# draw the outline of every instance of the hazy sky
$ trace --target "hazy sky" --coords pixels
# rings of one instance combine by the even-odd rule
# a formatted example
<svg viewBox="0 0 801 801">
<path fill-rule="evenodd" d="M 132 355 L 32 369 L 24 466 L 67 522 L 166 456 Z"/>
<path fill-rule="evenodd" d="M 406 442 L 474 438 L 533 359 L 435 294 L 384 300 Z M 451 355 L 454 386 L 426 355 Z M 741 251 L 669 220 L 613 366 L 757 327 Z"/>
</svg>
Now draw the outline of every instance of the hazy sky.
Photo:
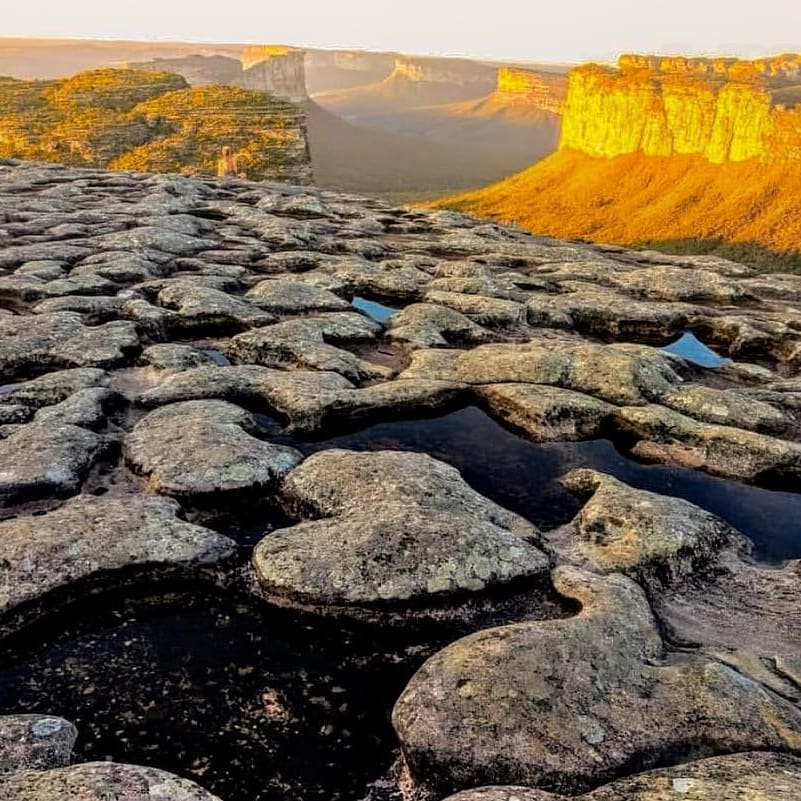
<svg viewBox="0 0 801 801">
<path fill-rule="evenodd" d="M 5 35 L 143 39 L 225 42 L 277 42 L 311 46 L 386 49 L 418 53 L 457 54 L 513 59 L 568 61 L 612 58 L 622 51 L 694 53 L 729 53 L 752 55 L 801 50 L 801 0 L 521 0 L 282 0 L 222 0 L 216 4 L 206 0 L 19 0 L 3 16 L 1 31 Z"/>
</svg>

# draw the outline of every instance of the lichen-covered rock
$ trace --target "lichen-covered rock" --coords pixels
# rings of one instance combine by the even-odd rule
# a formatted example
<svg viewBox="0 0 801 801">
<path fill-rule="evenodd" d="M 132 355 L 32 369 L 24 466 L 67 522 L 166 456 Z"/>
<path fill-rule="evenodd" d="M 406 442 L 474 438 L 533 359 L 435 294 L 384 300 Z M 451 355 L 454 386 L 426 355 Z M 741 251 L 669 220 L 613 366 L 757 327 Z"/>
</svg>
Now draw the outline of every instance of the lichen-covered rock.
<svg viewBox="0 0 801 801">
<path fill-rule="evenodd" d="M 638 440 L 633 450 L 640 456 L 656 461 L 673 462 L 719 475 L 759 482 L 780 480 L 785 484 L 797 484 L 801 479 L 801 444 L 734 427 L 701 423 L 675 411 L 656 405 L 626 407 L 616 411 L 616 426 L 622 431 Z"/>
<path fill-rule="evenodd" d="M 71 495 L 78 491 L 81 481 L 95 461 L 109 446 L 107 439 L 97 433 L 69 424 L 30 423 L 22 426 L 0 442 L 0 507 L 30 500 Z"/>
<path fill-rule="evenodd" d="M 492 414 L 517 429 L 524 431 L 529 438 L 538 442 L 579 440 L 597 438 L 612 414 L 613 406 L 589 395 L 545 385 L 525 384 L 493 384 L 479 388 L 478 394 L 487 404 Z"/>
<path fill-rule="evenodd" d="M 101 579 L 110 586 L 117 586 L 122 572 L 137 570 L 149 579 L 156 579 L 163 575 L 187 577 L 212 576 L 214 567 L 232 553 L 235 547 L 232 541 L 214 532 L 178 519 L 179 506 L 174 500 L 141 494 L 107 495 L 80 495 L 45 515 L 23 516 L 0 522 L 0 615 L 4 616 L 25 605 L 41 604 L 48 594 L 56 590 L 76 592 L 93 580 Z"/>
<path fill-rule="evenodd" d="M 77 731 L 73 724 L 61 718 L 42 715 L 27 714 L 0 716 L 0 788 L 6 774 L 16 771 L 27 770 L 44 770 L 66 766 L 71 760 L 72 752 L 77 736 Z"/>
<path fill-rule="evenodd" d="M 139 339 L 133 324 L 125 321 L 115 321 L 94 327 L 85 326 L 79 314 L 72 311 L 31 316 L 0 316 L 0 378 L 12 379 L 26 373 L 77 367 L 112 368 L 124 363 L 139 347 Z"/>
<path fill-rule="evenodd" d="M 477 494 L 461 478 L 456 469 L 425 455 L 395 452 L 358 453 L 334 450 L 312 456 L 288 475 L 281 493 L 287 508 L 313 520 L 271 533 L 256 548 L 253 559 L 257 576 L 266 594 L 285 602 L 327 610 L 413 601 L 436 602 L 437 598 L 478 591 L 523 579 L 542 580 L 549 570 L 548 558 L 533 544 L 540 535 L 530 523 Z"/>
<path fill-rule="evenodd" d="M 347 311 L 350 307 L 346 301 L 326 289 L 305 282 L 274 279 L 260 282 L 247 293 L 247 299 L 261 308 L 277 314 L 299 314 L 315 311 Z"/>
<path fill-rule="evenodd" d="M 721 519 L 685 500 L 633 488 L 611 476 L 585 469 L 570 471 L 562 480 L 567 488 L 578 494 L 592 495 L 571 524 L 551 533 L 549 540 L 562 559 L 589 569 L 605 573 L 621 572 L 642 580 L 663 583 L 675 583 L 685 576 L 716 563 L 720 549 L 742 542 L 742 536 Z"/>
<path fill-rule="evenodd" d="M 577 616 L 563 620 L 520 623 L 482 631 L 459 640 L 429 659 L 410 681 L 394 708 L 393 721 L 415 781 L 443 792 L 489 784 L 515 784 L 576 793 L 605 782 L 635 763 L 644 770 L 704 744 L 704 754 L 760 750 L 801 750 L 801 710 L 728 667 L 693 654 L 667 654 L 647 601 L 638 584 L 618 574 L 603 578 L 571 568 L 559 568 L 554 579 L 558 591 L 583 605 Z"/>
<path fill-rule="evenodd" d="M 492 344 L 480 346 L 467 351 L 441 350 L 421 350 L 413 353 L 410 366 L 400 376 L 404 378 L 434 378 L 478 385 L 512 383 L 546 384 L 585 393 L 613 403 L 646 404 L 649 399 L 656 400 L 679 380 L 666 359 L 655 351 L 650 360 L 640 353 L 618 346 L 606 346 L 564 340 L 550 341 L 540 340 L 522 344 Z"/>
<path fill-rule="evenodd" d="M 583 795 L 570 797 L 570 801 L 753 801 L 795 801 L 801 791 L 801 760 L 789 755 L 763 752 L 741 754 L 713 757 L 622 778 Z M 487 786 L 451 795 L 446 801 L 568 801 L 568 797 L 521 786 Z"/>
<path fill-rule="evenodd" d="M 0 792 L 5 801 L 101 801 L 221 801 L 194 783 L 157 769 L 109 762 L 94 762 L 43 771 L 21 771 L 0 779 Z"/>
<path fill-rule="evenodd" d="M 125 441 L 125 457 L 128 464 L 135 472 L 147 477 L 149 489 L 163 494 L 186 498 L 201 498 L 227 493 L 256 494 L 270 491 L 302 457 L 299 452 L 291 448 L 262 441 L 251 435 L 259 430 L 253 416 L 239 407 L 223 401 L 190 401 L 170 405 L 153 411 L 139 422 Z"/>
<path fill-rule="evenodd" d="M 435 304 L 421 303 L 410 305 L 391 317 L 387 325 L 389 338 L 419 348 L 448 347 L 460 344 L 478 344 L 493 340 L 493 335 L 460 312 Z"/>
<path fill-rule="evenodd" d="M 250 331 L 234 337 L 225 349 L 227 354 L 235 361 L 274 367 L 290 366 L 338 373 L 353 382 L 388 377 L 391 373 L 387 368 L 358 357 L 352 353 L 331 343 L 342 343 L 374 340 L 380 326 L 362 315 L 350 312 L 343 312 L 295 320 L 290 320 Z"/>
</svg>

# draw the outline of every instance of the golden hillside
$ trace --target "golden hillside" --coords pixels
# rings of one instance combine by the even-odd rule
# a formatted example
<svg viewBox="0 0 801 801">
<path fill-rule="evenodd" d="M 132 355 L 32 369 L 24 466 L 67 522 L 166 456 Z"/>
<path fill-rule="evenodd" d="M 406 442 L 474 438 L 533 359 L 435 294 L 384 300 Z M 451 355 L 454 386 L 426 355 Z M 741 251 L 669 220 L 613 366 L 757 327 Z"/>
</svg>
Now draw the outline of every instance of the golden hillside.
<svg viewBox="0 0 801 801">
<path fill-rule="evenodd" d="M 230 87 L 210 86 L 190 88 L 182 77 L 164 72 L 139 70 L 105 69 L 81 73 L 68 79 L 49 81 L 23 81 L 0 77 L 0 157 L 53 161 L 65 164 L 158 172 L 181 172 L 187 174 L 213 174 L 221 148 L 229 144 L 240 156 L 240 166 L 252 179 L 308 180 L 310 175 L 304 113 L 299 106 L 277 99 L 265 93 Z"/>
<path fill-rule="evenodd" d="M 794 57 L 743 63 L 728 59 L 662 59 L 630 56 L 622 58 L 618 70 L 590 65 L 571 71 L 559 152 L 525 171 L 488 188 L 440 201 L 440 205 L 522 225 L 539 234 L 629 245 L 656 244 L 665 249 L 705 251 L 738 257 L 763 268 L 801 266 L 801 110 L 795 104 L 799 89 L 801 59 Z"/>
</svg>

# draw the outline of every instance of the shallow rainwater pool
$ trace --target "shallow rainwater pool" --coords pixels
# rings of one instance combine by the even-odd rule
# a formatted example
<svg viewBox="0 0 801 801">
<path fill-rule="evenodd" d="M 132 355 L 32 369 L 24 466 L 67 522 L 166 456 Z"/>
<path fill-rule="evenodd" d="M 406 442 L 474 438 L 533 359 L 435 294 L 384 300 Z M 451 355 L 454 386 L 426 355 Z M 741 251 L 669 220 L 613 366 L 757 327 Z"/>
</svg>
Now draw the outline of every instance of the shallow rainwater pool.
<svg viewBox="0 0 801 801">
<path fill-rule="evenodd" d="M 722 517 L 752 539 L 756 547 L 755 557 L 771 562 L 801 557 L 801 494 L 773 491 L 715 477 L 693 470 L 671 466 L 642 464 L 624 455 L 608 440 L 540 444 L 527 441 L 504 428 L 477 407 L 469 407 L 438 418 L 386 422 L 319 442 L 287 441 L 307 453 L 330 448 L 361 450 L 391 449 L 424 452 L 455 466 L 475 489 L 547 530 L 569 521 L 580 509 L 583 502 L 562 487 L 557 479 L 571 469 L 586 467 L 608 473 L 635 487 L 686 499 Z"/>
<path fill-rule="evenodd" d="M 698 339 L 694 334 L 687 332 L 674 342 L 661 349 L 666 352 L 681 357 L 690 362 L 704 368 L 714 368 L 729 364 L 731 360 L 721 356 Z"/>
<path fill-rule="evenodd" d="M 390 307 L 376 301 L 357 296 L 353 298 L 351 305 L 356 309 L 362 311 L 376 321 L 381 323 L 385 322 L 399 310 L 396 308 Z"/>
<path fill-rule="evenodd" d="M 114 760 L 158 767 L 194 780 L 226 801 L 303 801 L 362 798 L 368 785 L 388 769 L 394 758 L 395 739 L 389 719 L 393 703 L 428 652 L 409 657 L 401 650 L 387 652 L 385 644 L 355 630 L 346 630 L 278 610 L 238 602 L 210 593 L 105 600 L 70 608 L 3 649 L 0 665 L 0 713 L 33 712 L 65 716 L 79 727 L 76 761 Z"/>
</svg>

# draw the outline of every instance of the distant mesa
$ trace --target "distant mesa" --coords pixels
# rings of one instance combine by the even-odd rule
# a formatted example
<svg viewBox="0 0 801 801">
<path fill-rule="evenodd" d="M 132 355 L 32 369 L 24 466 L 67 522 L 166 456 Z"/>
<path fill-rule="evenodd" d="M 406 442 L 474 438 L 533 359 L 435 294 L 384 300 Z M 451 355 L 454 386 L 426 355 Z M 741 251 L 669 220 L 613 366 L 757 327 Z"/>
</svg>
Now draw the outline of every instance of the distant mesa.
<svg viewBox="0 0 801 801">
<path fill-rule="evenodd" d="M 441 201 L 441 205 L 522 224 L 539 234 L 631 245 L 645 244 L 696 252 L 704 250 L 755 263 L 787 255 L 790 265 L 801 266 L 801 54 L 754 60 L 623 55 L 616 68 L 588 63 L 569 72 L 558 152 L 523 172 L 480 191 Z M 514 72 L 505 78 L 511 87 L 524 83 Z"/>
<path fill-rule="evenodd" d="M 517 68 L 503 67 L 498 70 L 496 93 L 497 97 L 511 105 L 521 105 L 560 115 L 562 114 L 567 92 L 567 78 L 564 74 L 527 70 Z"/>
<path fill-rule="evenodd" d="M 59 162 L 70 165 L 191 174 L 213 174 L 222 144 L 230 145 L 240 156 L 240 167 L 251 177 L 307 183 L 311 176 L 304 112 L 300 106 L 263 93 L 230 86 L 190 86 L 184 77 L 154 68 L 148 70 L 126 69 L 102 69 L 85 72 L 64 80 L 30 81 L 0 78 L 0 156 Z M 212 59 L 218 69 L 220 61 Z"/>
</svg>

